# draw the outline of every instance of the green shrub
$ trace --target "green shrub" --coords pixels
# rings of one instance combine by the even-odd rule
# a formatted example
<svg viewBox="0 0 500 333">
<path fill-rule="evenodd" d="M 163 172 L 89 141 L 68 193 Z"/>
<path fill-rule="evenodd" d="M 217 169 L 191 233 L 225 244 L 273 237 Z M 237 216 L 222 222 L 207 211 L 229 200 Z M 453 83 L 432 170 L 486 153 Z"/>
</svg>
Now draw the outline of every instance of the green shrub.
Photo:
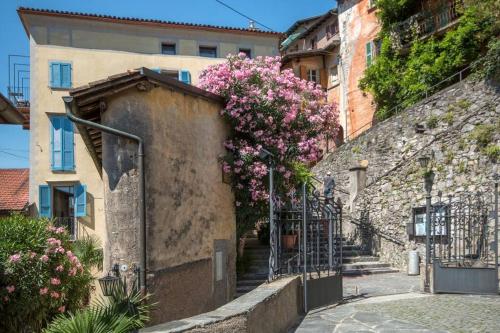
<svg viewBox="0 0 500 333">
<path fill-rule="evenodd" d="M 496 145 L 489 145 L 482 150 L 485 155 L 488 156 L 491 160 L 496 161 L 500 158 L 500 146 Z"/>
<path fill-rule="evenodd" d="M 429 129 L 433 129 L 436 128 L 439 122 L 439 118 L 437 116 L 433 115 L 432 115 L 426 120 L 426 124 Z"/>
<path fill-rule="evenodd" d="M 496 0 L 471 1 L 465 8 L 456 28 L 449 31 L 441 38 L 432 37 L 425 40 L 415 37 L 407 51 L 402 53 L 400 47 L 395 41 L 394 36 L 398 34 L 394 30 L 394 24 L 405 19 L 417 2 L 409 0 L 381 0 L 376 3 L 379 9 L 378 14 L 382 22 L 382 27 L 379 37 L 382 42 L 380 53 L 376 58 L 373 64 L 366 69 L 363 77 L 359 83 L 359 88 L 372 94 L 377 106 L 377 110 L 375 115 L 378 120 L 386 119 L 398 111 L 412 105 L 425 97 L 427 92 L 432 93 L 445 85 L 433 89 L 433 86 L 446 79 L 477 59 L 485 52 L 488 56 L 484 63 L 478 64 L 476 69 L 483 68 L 486 73 L 498 73 L 500 48 L 500 44 L 497 40 L 498 30 L 498 13 L 492 10 L 499 7 Z"/>
<path fill-rule="evenodd" d="M 448 124 L 448 126 L 449 126 L 453 125 L 454 121 L 454 113 L 451 111 L 449 111 L 442 116 L 442 120 Z"/>
<path fill-rule="evenodd" d="M 88 303 L 91 288 L 92 276 L 90 271 L 91 267 L 84 260 L 95 260 L 89 257 L 94 252 L 87 248 L 88 256 L 81 259 L 72 252 L 77 246 L 70 239 L 68 234 L 64 228 L 55 228 L 48 219 L 31 218 L 20 215 L 13 215 L 0 219 L 0 314 L 0 332 L 11 333 L 25 331 L 38 332 L 55 316 L 66 311 L 74 311 L 83 307 Z"/>
<path fill-rule="evenodd" d="M 476 141 L 479 147 L 484 148 L 492 141 L 496 130 L 497 130 L 495 126 L 490 124 L 480 124 L 482 125 L 477 125 L 473 130 L 470 135 L 470 138 Z"/>
<path fill-rule="evenodd" d="M 465 99 L 461 99 L 455 104 L 459 107 L 464 110 L 466 110 L 470 107 L 472 103 L 469 100 Z"/>
</svg>

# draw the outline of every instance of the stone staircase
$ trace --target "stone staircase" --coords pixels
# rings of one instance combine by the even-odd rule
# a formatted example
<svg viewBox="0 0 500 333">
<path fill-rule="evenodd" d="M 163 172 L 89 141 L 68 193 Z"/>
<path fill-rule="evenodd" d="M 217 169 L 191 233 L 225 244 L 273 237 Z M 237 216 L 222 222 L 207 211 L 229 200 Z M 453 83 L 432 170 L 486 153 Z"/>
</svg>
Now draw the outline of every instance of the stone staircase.
<svg viewBox="0 0 500 333">
<path fill-rule="evenodd" d="M 373 255 L 371 251 L 362 249 L 360 245 L 355 245 L 349 241 L 344 241 L 342 248 L 343 258 L 343 276 L 345 277 L 366 275 L 388 273 L 395 273 L 399 271 L 392 268 L 389 264 L 381 262 L 379 257 Z"/>
<path fill-rule="evenodd" d="M 236 293 L 235 298 L 247 293 L 266 281 L 268 276 L 269 249 L 269 245 L 262 245 L 258 239 L 255 232 L 246 237 L 246 239 L 244 252 L 250 257 L 250 266 L 244 274 L 237 276 Z"/>
<path fill-rule="evenodd" d="M 269 245 L 261 245 L 256 236 L 253 234 L 247 237 L 245 244 L 245 252 L 250 258 L 250 265 L 247 271 L 243 274 L 237 277 L 236 293 L 235 298 L 247 293 L 266 281 L 268 273 Z M 371 251 L 362 249 L 360 245 L 355 245 L 351 242 L 345 240 L 342 247 L 343 259 L 343 277 L 353 277 L 365 275 L 389 273 L 395 273 L 399 271 L 392 268 L 389 264 L 381 262 L 379 257 L 372 255 Z"/>
</svg>

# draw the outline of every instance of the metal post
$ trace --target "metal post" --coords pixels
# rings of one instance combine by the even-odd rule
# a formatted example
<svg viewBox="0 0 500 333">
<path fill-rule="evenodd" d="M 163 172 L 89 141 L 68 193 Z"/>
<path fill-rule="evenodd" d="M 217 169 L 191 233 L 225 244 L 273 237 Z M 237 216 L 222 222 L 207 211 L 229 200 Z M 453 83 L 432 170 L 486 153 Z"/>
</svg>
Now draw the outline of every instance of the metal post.
<svg viewBox="0 0 500 333">
<path fill-rule="evenodd" d="M 304 306 L 304 310 L 306 314 L 308 310 L 307 299 L 307 222 L 307 198 L 306 183 L 304 183 L 302 189 L 303 211 L 303 245 L 304 249 L 303 272 L 303 276 Z"/>
<path fill-rule="evenodd" d="M 495 237 L 494 241 L 495 261 L 495 268 L 497 272 L 496 276 L 497 278 L 497 286 L 498 284 L 498 237 L 499 217 L 498 213 L 499 201 L 499 195 L 498 191 L 499 181 L 499 175 L 495 174 L 494 178 L 495 182 L 495 232 L 494 230 Z"/>
<path fill-rule="evenodd" d="M 426 199 L 426 264 L 429 265 L 430 263 L 430 257 L 431 253 L 430 246 L 431 223 L 431 192 L 427 190 Z"/>
<path fill-rule="evenodd" d="M 273 186 L 274 186 L 273 181 L 273 174 L 274 172 L 272 163 L 270 163 L 269 170 L 269 217 L 270 239 L 270 247 L 271 247 L 270 251 L 269 266 L 268 281 L 270 282 L 274 279 L 274 275 L 276 267 L 277 255 L 276 228 L 274 221 L 274 210 L 273 195 L 274 191 Z"/>
</svg>

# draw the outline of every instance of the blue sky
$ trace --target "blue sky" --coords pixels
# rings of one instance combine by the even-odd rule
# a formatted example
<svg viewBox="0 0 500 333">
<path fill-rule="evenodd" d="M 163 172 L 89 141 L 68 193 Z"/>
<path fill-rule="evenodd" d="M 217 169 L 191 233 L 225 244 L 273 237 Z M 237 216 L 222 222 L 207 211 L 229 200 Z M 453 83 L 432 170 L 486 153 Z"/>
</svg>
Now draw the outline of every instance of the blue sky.
<svg viewBox="0 0 500 333">
<path fill-rule="evenodd" d="M 161 19 L 167 20 L 244 27 L 248 26 L 248 20 L 217 3 L 215 0 L 119 0 L 0 0 L 0 90 L 5 96 L 8 83 L 8 55 L 13 54 L 29 55 L 29 42 L 16 12 L 16 8 L 20 6 L 83 12 L 105 14 L 120 16 Z M 223 0 L 229 5 L 277 31 L 284 31 L 296 20 L 306 17 L 320 14 L 336 6 L 336 0 L 251 0 L 247 1 L 235 0 Z M 29 166 L 28 152 L 29 138 L 29 131 L 22 130 L 20 126 L 6 125 L 0 125 L 0 168 L 16 168 Z"/>
</svg>

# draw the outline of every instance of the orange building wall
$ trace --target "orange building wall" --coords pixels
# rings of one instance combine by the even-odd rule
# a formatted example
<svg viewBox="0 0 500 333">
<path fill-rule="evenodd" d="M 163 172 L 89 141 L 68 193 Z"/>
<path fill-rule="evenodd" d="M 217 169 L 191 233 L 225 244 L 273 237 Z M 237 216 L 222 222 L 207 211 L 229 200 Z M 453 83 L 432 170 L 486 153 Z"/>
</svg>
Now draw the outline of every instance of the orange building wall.
<svg viewBox="0 0 500 333">
<path fill-rule="evenodd" d="M 368 93 L 364 93 L 358 86 L 359 81 L 363 76 L 364 71 L 366 67 L 366 44 L 376 38 L 379 31 L 379 25 L 375 12 L 375 8 L 369 8 L 369 0 L 338 0 L 339 10 L 339 21 L 341 41 L 340 53 L 342 58 L 341 69 L 342 70 L 341 77 L 342 82 L 340 96 L 341 103 L 340 112 L 344 114 L 345 123 L 343 127 L 347 127 L 347 136 L 352 137 L 359 135 L 362 131 L 370 128 L 375 110 L 375 106 L 371 97 Z"/>
</svg>

